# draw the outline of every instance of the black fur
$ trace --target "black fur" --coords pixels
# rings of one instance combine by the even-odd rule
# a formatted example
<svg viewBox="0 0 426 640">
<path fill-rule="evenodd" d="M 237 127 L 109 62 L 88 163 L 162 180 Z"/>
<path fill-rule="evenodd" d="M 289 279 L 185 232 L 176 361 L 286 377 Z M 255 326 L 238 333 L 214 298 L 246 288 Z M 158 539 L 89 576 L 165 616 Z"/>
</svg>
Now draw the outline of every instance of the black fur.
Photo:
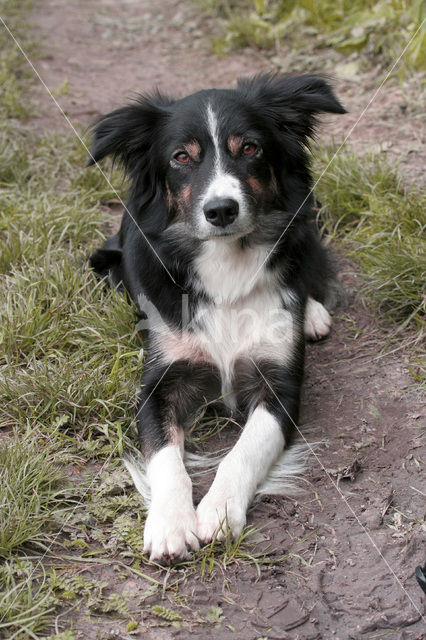
<svg viewBox="0 0 426 640">
<path fill-rule="evenodd" d="M 190 320 L 195 321 L 195 312 L 201 300 L 214 305 L 211 293 L 194 277 L 194 263 L 208 241 L 199 230 L 196 207 L 212 173 L 213 150 L 206 124 L 206 106 L 211 104 L 219 116 L 221 142 L 236 138 L 255 142 L 256 151 L 245 157 L 240 143 L 235 153 L 223 152 L 224 169 L 238 178 L 247 206 L 247 233 L 239 235 L 236 243 L 242 252 L 261 245 L 272 248 L 266 267 L 294 297 L 288 307 L 297 326 L 303 323 L 304 308 L 308 295 L 323 303 L 333 271 L 326 253 L 318 238 L 307 147 L 314 132 L 318 115 L 324 112 L 345 113 L 326 79 L 317 75 L 284 76 L 262 75 L 239 83 L 236 89 L 202 91 L 177 101 L 158 94 L 141 97 L 134 103 L 101 117 L 94 126 L 90 165 L 110 154 L 121 163 L 130 180 L 129 196 L 119 232 L 90 257 L 91 265 L 102 276 L 108 276 L 114 285 L 121 283 L 138 305 L 141 293 L 155 307 L 164 321 L 172 330 L 182 328 L 182 295 L 186 300 Z M 203 401 L 220 395 L 220 374 L 215 364 L 184 359 L 173 362 L 169 370 L 165 364 L 150 364 L 145 370 L 138 414 L 138 424 L 142 447 L 148 457 L 170 441 L 169 422 L 183 426 L 192 418 Z M 303 334 L 295 335 L 291 363 L 279 365 L 264 358 L 241 358 L 235 363 L 233 379 L 237 410 L 245 417 L 259 403 L 265 404 L 280 420 L 288 443 L 297 420 L 304 355 Z M 184 150 L 196 140 L 198 145 L 188 161 Z M 147 351 L 159 349 L 151 335 Z"/>
</svg>

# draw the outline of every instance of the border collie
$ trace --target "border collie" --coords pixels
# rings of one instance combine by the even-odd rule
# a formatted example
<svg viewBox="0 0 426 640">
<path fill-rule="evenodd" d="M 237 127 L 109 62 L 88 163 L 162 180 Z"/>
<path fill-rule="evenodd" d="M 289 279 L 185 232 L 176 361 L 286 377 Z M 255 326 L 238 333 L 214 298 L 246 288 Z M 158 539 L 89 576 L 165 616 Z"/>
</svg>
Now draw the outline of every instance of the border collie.
<svg viewBox="0 0 426 640">
<path fill-rule="evenodd" d="M 152 560 L 164 562 L 183 558 L 214 538 L 238 537 L 245 525 L 247 508 L 283 451 L 291 445 L 298 418 L 299 399 L 303 373 L 305 337 L 316 340 L 327 336 L 332 321 L 325 305 L 333 271 L 317 233 L 308 148 L 319 112 L 346 113 L 325 78 L 318 75 L 275 76 L 266 74 L 238 82 L 236 89 L 210 89 L 176 100 L 157 93 L 139 99 L 102 117 L 94 124 L 90 166 L 110 154 L 121 163 L 130 179 L 129 197 L 119 231 L 91 256 L 91 266 L 117 286 L 122 286 L 149 320 L 147 349 L 150 357 L 145 365 L 137 415 L 137 423 L 144 463 L 128 459 L 126 464 L 138 489 L 144 494 L 147 484 L 151 493 L 143 543 Z M 211 487 L 195 510 L 193 502 L 191 481 L 184 463 L 184 429 L 193 423 L 201 406 L 215 400 L 229 407 L 243 427 L 238 441 L 221 461 Z"/>
</svg>

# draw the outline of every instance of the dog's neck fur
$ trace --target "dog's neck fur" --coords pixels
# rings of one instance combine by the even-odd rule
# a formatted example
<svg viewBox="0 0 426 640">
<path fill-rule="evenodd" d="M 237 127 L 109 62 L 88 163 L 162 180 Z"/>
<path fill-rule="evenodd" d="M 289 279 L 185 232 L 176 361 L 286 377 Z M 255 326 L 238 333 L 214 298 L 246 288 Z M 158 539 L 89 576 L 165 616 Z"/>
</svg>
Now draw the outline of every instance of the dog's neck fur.
<svg viewBox="0 0 426 640">
<path fill-rule="evenodd" d="M 201 252 L 195 260 L 194 269 L 198 286 L 208 295 L 211 300 L 219 304 L 231 304 L 247 296 L 255 289 L 259 287 L 269 287 L 274 286 L 275 275 L 267 268 L 269 247 L 262 245 L 251 247 L 242 247 L 238 240 L 230 241 L 221 238 L 216 240 L 212 239 L 204 244 Z"/>
</svg>

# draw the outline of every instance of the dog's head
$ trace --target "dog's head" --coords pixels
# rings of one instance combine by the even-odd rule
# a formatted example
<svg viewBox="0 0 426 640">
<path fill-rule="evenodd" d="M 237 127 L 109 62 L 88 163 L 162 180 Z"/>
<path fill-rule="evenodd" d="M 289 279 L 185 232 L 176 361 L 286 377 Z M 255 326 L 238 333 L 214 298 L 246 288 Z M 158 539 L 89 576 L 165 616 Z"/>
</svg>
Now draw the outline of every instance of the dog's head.
<svg viewBox="0 0 426 640">
<path fill-rule="evenodd" d="M 101 117 L 95 125 L 90 165 L 111 154 L 122 162 L 131 179 L 133 216 L 154 231 L 176 228 L 201 241 L 217 237 L 244 237 L 257 232 L 266 213 L 277 210 L 293 213 L 309 192 L 311 184 L 306 148 L 314 132 L 317 115 L 322 112 L 345 113 L 327 81 L 319 75 L 280 76 L 262 75 L 249 80 L 241 81 L 235 90 L 204 90 L 179 100 L 173 100 L 159 94 L 140 98 L 134 103 Z M 160 204 L 153 215 L 152 203 Z M 162 211 L 160 221 L 158 211 Z"/>
</svg>

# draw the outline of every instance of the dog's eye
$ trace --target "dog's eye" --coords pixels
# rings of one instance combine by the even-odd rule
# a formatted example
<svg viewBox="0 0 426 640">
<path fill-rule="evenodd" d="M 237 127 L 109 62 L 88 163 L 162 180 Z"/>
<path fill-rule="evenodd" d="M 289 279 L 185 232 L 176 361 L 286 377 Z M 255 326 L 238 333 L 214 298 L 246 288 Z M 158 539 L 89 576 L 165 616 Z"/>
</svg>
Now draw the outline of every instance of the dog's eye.
<svg viewBox="0 0 426 640">
<path fill-rule="evenodd" d="M 178 152 L 174 155 L 174 159 L 178 162 L 182 164 L 188 164 L 190 161 L 190 157 L 188 153 L 184 152 Z"/>
<path fill-rule="evenodd" d="M 258 149 L 258 147 L 255 143 L 249 142 L 250 143 L 245 143 L 242 147 L 242 151 L 244 155 L 249 156 L 253 155 Z"/>
</svg>

